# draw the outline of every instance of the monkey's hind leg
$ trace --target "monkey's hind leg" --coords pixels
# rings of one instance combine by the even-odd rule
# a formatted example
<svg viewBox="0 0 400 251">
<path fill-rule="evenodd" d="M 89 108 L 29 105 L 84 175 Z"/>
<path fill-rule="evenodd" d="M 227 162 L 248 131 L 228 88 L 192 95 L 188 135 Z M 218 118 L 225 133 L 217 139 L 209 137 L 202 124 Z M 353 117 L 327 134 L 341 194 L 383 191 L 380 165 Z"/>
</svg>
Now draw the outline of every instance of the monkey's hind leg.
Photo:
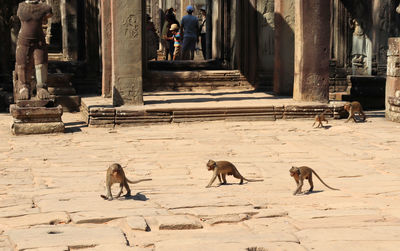
<svg viewBox="0 0 400 251">
<path fill-rule="evenodd" d="M 226 178 L 226 174 L 222 174 L 222 178 L 223 182 L 220 184 L 225 184 L 223 185 L 227 184 Z"/>
<path fill-rule="evenodd" d="M 117 195 L 116 194 L 116 198 L 119 198 L 121 196 L 123 189 L 123 183 L 120 183 L 120 189 Z"/>
<path fill-rule="evenodd" d="M 313 186 L 314 188 L 312 179 L 312 175 L 311 173 L 308 179 L 310 185 L 310 189 L 308 191 L 310 194 L 313 190 Z"/>
<path fill-rule="evenodd" d="M 233 170 L 232 174 L 234 175 L 232 176 L 238 179 L 240 179 L 240 183 L 238 184 L 242 185 L 243 183 L 243 177 L 237 170 Z"/>
<path fill-rule="evenodd" d="M 363 121 L 366 121 L 366 116 L 364 112 L 362 111 L 360 111 L 360 115 L 362 115 L 363 119 Z"/>
<path fill-rule="evenodd" d="M 131 196 L 131 192 L 130 188 L 126 179 L 125 178 L 124 184 L 123 184 L 125 188 L 127 191 L 127 193 L 123 196 L 126 197 L 130 197 Z"/>
</svg>

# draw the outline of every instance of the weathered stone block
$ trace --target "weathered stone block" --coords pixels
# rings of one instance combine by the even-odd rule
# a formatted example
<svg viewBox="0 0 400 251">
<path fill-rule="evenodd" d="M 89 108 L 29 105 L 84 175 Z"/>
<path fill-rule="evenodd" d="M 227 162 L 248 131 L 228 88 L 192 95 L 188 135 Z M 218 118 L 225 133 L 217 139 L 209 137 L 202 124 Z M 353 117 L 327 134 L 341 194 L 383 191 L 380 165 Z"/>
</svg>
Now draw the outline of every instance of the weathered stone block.
<svg viewBox="0 0 400 251">
<path fill-rule="evenodd" d="M 14 122 L 12 125 L 11 129 L 13 134 L 16 135 L 40 134 L 59 133 L 63 133 L 65 128 L 64 123 L 62 122 L 39 123 L 18 123 Z"/>
<path fill-rule="evenodd" d="M 398 77 L 400 77 L 400 57 L 398 56 L 391 56 L 387 58 L 387 76 Z"/>
<path fill-rule="evenodd" d="M 146 221 L 143 217 L 139 216 L 137 216 L 127 217 L 126 222 L 127 226 L 132 230 L 149 231 L 150 231 L 150 229 Z"/>
<path fill-rule="evenodd" d="M 387 111 L 389 107 L 389 102 L 388 104 L 389 97 L 395 96 L 396 91 L 399 90 L 400 90 L 400 77 L 397 77 L 387 76 L 386 81 L 385 94 L 385 103 L 386 111 Z"/>
<path fill-rule="evenodd" d="M 160 216 L 156 217 L 156 221 L 159 227 L 159 230 L 176 230 L 195 229 L 199 229 L 203 228 L 199 220 L 182 215 L 183 216 L 176 215 L 174 216 Z"/>
<path fill-rule="evenodd" d="M 393 56 L 400 56 L 400 38 L 398 37 L 392 37 L 388 39 L 388 49 L 387 53 L 388 57 Z"/>
</svg>

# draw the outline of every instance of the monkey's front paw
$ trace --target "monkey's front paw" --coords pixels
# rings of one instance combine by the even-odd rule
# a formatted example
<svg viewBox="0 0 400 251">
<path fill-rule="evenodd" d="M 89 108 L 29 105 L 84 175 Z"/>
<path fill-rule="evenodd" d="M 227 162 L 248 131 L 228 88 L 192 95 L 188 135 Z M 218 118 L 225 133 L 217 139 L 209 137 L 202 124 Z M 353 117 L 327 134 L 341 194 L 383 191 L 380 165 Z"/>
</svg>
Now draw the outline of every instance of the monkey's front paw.
<svg viewBox="0 0 400 251">
<path fill-rule="evenodd" d="M 50 98 L 50 94 L 49 93 L 46 89 L 42 88 L 38 88 L 37 91 L 37 97 L 41 100 L 45 100 Z"/>
</svg>

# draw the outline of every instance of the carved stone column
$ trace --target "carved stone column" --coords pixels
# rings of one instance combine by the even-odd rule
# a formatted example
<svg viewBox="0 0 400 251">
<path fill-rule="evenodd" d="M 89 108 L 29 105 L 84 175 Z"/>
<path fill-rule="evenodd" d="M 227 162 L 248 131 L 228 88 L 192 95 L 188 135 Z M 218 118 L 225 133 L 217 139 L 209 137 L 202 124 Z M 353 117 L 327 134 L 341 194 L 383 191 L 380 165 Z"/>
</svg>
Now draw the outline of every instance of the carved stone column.
<svg viewBox="0 0 400 251">
<path fill-rule="evenodd" d="M 144 16 L 145 0 L 111 0 L 112 37 L 112 79 L 113 87 L 112 94 L 114 106 L 120 106 L 126 104 L 143 105 L 143 54 Z"/>
<path fill-rule="evenodd" d="M 389 120 L 400 122 L 400 105 L 395 102 L 390 102 L 390 99 L 395 99 L 400 100 L 399 97 L 396 97 L 396 91 L 400 91 L 400 66 L 399 68 L 400 62 L 400 38 L 389 38 L 388 47 L 389 45 L 387 63 L 387 68 L 386 89 L 385 98 L 386 118 L 391 119 Z"/>
<path fill-rule="evenodd" d="M 295 5 L 295 16 L 296 20 L 295 27 L 295 54 L 294 87 L 293 97 L 295 100 L 328 102 L 329 98 L 329 59 L 330 37 L 330 10 L 329 1 L 323 0 L 303 0 L 301 1 L 294 1 Z"/>
<path fill-rule="evenodd" d="M 101 0 L 101 27 L 102 33 L 101 31 L 102 39 L 102 96 L 107 98 L 111 97 L 112 93 L 112 55 L 111 32 L 111 0 Z"/>
<path fill-rule="evenodd" d="M 64 59 L 76 61 L 78 58 L 78 49 L 79 45 L 78 28 L 78 12 L 77 14 L 78 9 L 77 0 L 61 0 L 61 13 L 62 35 L 62 39 L 63 55 Z"/>
<path fill-rule="evenodd" d="M 275 0 L 275 40 L 274 63 L 274 82 L 273 89 L 276 94 L 283 95 L 293 95 L 294 67 L 294 33 L 295 19 L 294 0 Z"/>
</svg>

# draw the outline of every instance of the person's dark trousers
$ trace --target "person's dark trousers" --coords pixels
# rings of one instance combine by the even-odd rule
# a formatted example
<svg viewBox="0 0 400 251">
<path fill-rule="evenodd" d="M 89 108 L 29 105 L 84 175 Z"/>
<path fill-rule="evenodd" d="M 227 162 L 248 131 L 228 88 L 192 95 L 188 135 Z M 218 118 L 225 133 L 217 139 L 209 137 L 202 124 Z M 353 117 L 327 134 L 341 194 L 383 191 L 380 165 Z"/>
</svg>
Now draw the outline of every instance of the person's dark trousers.
<svg viewBox="0 0 400 251">
<path fill-rule="evenodd" d="M 182 52 L 183 60 L 193 60 L 194 58 L 194 53 L 197 40 L 195 37 L 184 37 L 183 39 Z"/>
<path fill-rule="evenodd" d="M 206 33 L 202 33 L 201 36 L 201 47 L 203 56 L 205 60 L 207 59 L 206 48 Z"/>
</svg>

